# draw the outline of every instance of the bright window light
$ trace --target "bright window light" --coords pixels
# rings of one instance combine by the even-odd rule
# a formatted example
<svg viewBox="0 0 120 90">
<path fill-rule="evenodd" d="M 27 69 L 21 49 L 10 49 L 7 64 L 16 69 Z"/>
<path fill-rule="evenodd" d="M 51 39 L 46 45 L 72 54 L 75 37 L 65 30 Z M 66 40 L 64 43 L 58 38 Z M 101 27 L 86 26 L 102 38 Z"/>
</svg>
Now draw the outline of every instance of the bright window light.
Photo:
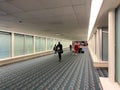
<svg viewBox="0 0 120 90">
<path fill-rule="evenodd" d="M 88 34 L 88 41 L 90 37 L 90 35 L 91 33 L 95 23 L 97 17 L 100 10 L 101 6 L 103 2 L 103 0 L 92 0 L 91 8 L 90 17 L 89 23 Z"/>
</svg>

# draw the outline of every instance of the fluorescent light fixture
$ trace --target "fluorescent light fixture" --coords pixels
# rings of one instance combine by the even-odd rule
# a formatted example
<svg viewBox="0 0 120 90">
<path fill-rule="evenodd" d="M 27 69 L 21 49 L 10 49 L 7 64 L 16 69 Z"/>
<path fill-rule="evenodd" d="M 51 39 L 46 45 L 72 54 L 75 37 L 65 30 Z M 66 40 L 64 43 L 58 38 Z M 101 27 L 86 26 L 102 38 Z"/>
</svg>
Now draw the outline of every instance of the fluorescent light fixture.
<svg viewBox="0 0 120 90">
<path fill-rule="evenodd" d="M 91 8 L 90 17 L 89 23 L 88 34 L 88 41 L 90 37 L 92 31 L 97 17 L 100 10 L 101 6 L 103 2 L 103 0 L 92 0 Z"/>
</svg>

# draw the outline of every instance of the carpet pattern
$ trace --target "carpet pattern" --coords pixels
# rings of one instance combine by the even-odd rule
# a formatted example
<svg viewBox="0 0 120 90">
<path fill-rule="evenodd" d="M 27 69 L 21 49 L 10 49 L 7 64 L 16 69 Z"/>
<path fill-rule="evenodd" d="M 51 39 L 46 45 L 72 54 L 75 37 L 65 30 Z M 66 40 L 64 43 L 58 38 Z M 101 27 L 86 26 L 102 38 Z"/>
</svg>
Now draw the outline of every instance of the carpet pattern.
<svg viewBox="0 0 120 90">
<path fill-rule="evenodd" d="M 33 59 L 27 61 L 16 63 L 9 65 L 1 67 L 0 68 L 0 90 L 103 90 L 99 80 L 99 78 L 94 69 L 93 66 L 92 60 L 90 56 L 89 51 L 86 50 L 84 54 L 73 55 L 71 52 L 64 52 L 64 54 L 62 56 L 62 61 L 60 62 L 58 62 L 58 56 L 56 55 L 51 55 Z"/>
<path fill-rule="evenodd" d="M 108 68 L 96 68 L 95 70 L 99 77 L 108 77 Z"/>
</svg>

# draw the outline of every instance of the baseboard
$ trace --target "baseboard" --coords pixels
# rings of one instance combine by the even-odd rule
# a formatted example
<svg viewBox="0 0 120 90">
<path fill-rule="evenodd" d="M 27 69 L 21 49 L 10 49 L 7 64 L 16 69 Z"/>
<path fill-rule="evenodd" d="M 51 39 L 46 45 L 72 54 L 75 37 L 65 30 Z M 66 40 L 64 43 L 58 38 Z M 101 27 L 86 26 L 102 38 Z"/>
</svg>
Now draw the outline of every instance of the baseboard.
<svg viewBox="0 0 120 90">
<path fill-rule="evenodd" d="M 34 54 L 24 56 L 11 58 L 0 61 L 0 66 L 2 66 L 14 63 L 23 61 L 28 60 L 30 59 L 39 57 L 51 54 L 54 52 L 51 51 L 47 51 L 49 52 L 45 52 Z"/>
</svg>

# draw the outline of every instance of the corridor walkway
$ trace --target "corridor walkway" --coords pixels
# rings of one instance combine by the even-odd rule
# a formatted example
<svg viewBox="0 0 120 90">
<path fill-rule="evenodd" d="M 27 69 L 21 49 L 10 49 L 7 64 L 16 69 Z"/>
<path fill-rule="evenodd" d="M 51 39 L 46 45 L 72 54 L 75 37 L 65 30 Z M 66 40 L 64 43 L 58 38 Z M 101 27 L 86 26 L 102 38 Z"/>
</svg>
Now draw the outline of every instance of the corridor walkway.
<svg viewBox="0 0 120 90">
<path fill-rule="evenodd" d="M 58 59 L 57 55 L 50 55 L 37 58 L 22 62 L 16 63 L 9 65 L 1 67 L 0 68 L 0 90 L 102 90 L 102 89 L 98 76 L 97 76 L 93 67 L 92 61 L 88 51 L 86 50 L 84 54 L 73 55 L 71 52 L 64 52 L 64 53 L 62 57 L 62 61 L 58 63 Z"/>
</svg>

